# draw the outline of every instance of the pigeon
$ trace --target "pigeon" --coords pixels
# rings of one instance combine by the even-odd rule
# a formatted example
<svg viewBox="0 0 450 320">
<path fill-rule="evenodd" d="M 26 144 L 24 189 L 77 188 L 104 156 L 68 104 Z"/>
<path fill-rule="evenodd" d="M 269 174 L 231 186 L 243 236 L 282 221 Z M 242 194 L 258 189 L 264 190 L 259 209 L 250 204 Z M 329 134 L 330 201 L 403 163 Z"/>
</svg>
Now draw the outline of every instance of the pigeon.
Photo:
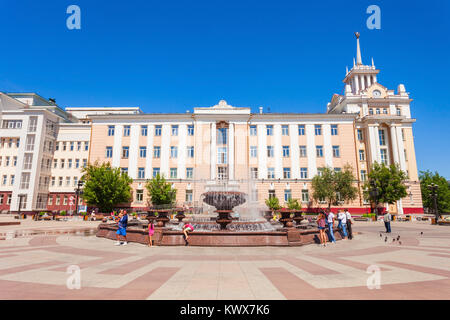
<svg viewBox="0 0 450 320">
<path fill-rule="evenodd" d="M 402 243 L 400 240 L 399 242 L 400 246 Z"/>
<path fill-rule="evenodd" d="M 423 235 L 423 232 L 421 232 L 421 235 Z"/>
<path fill-rule="evenodd" d="M 393 237 L 392 242 L 395 242 L 396 239 L 394 238 Z"/>
<path fill-rule="evenodd" d="M 385 242 L 387 242 L 387 237 L 385 237 Z"/>
<path fill-rule="evenodd" d="M 380 237 L 381 239 L 382 235 L 380 232 Z"/>
<path fill-rule="evenodd" d="M 400 234 L 397 238 L 397 240 L 398 242 L 400 238 Z"/>
</svg>

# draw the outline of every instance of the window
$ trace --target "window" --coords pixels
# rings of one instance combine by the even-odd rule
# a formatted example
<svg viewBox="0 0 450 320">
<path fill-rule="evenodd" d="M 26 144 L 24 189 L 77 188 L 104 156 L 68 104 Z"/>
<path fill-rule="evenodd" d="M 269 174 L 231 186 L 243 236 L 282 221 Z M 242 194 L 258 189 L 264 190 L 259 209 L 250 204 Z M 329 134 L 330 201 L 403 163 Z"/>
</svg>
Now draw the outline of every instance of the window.
<svg viewBox="0 0 450 320">
<path fill-rule="evenodd" d="M 223 145 L 227 144 L 227 128 L 220 128 L 218 129 L 217 130 L 217 144 L 219 145 Z"/>
<path fill-rule="evenodd" d="M 115 130 L 115 126 L 111 125 L 109 126 L 108 127 L 108 136 L 114 136 Z"/>
<path fill-rule="evenodd" d="M 172 136 L 178 136 L 178 125 L 173 125 L 172 124 L 171 129 Z"/>
<path fill-rule="evenodd" d="M 388 108 L 383 108 L 383 114 L 388 114 L 387 109 Z"/>
<path fill-rule="evenodd" d="M 367 180 L 367 175 L 366 170 L 362 170 L 360 171 L 361 177 L 361 181 L 363 181 L 363 182 Z"/>
<path fill-rule="evenodd" d="M 267 146 L 267 157 L 274 157 L 274 147 L 272 146 Z"/>
<path fill-rule="evenodd" d="M 87 159 L 83 159 L 83 167 L 84 169 L 87 165 Z"/>
<path fill-rule="evenodd" d="M 405 161 L 408 161 L 406 149 L 404 149 L 404 155 Z"/>
<path fill-rule="evenodd" d="M 144 126 L 141 126 L 141 135 L 143 136 L 147 136 L 148 131 L 148 127 L 146 125 L 142 125 Z"/>
<path fill-rule="evenodd" d="M 128 167 L 122 167 L 124 168 L 120 168 L 122 174 L 128 174 Z"/>
<path fill-rule="evenodd" d="M 381 159 L 381 163 L 382 163 L 387 165 L 388 161 L 387 156 L 387 149 L 380 149 Z"/>
<path fill-rule="evenodd" d="M 303 146 L 299 146 L 300 150 L 300 157 L 307 157 L 307 151 L 306 146 L 302 145 Z"/>
<path fill-rule="evenodd" d="M 7 183 L 7 175 L 3 175 L 2 184 L 3 185 L 5 186 Z"/>
<path fill-rule="evenodd" d="M 68 167 L 69 169 L 72 168 L 72 159 L 68 159 Z"/>
<path fill-rule="evenodd" d="M 86 141 L 84 143 L 84 151 L 88 151 L 89 149 L 89 143 L 90 142 Z"/>
<path fill-rule="evenodd" d="M 323 146 L 316 146 L 316 156 L 319 157 L 323 157 Z"/>
<path fill-rule="evenodd" d="M 318 135 L 322 135 L 322 126 L 320 125 L 315 125 L 315 133 L 316 137 Z"/>
<path fill-rule="evenodd" d="M 20 129 L 22 126 L 22 120 L 3 120 L 3 123 L 2 128 L 5 129 Z"/>
<path fill-rule="evenodd" d="M 194 125 L 188 125 L 188 136 L 193 136 L 194 134 Z"/>
<path fill-rule="evenodd" d="M 275 191 L 276 190 L 269 190 L 268 194 L 269 192 L 269 199 L 274 198 L 276 196 Z"/>
<path fill-rule="evenodd" d="M 338 125 L 331 125 L 331 135 L 338 135 Z"/>
<path fill-rule="evenodd" d="M 146 158 L 146 154 L 147 148 L 145 146 L 141 146 L 139 149 L 139 154 L 140 158 Z"/>
<path fill-rule="evenodd" d="M 333 153 L 333 157 L 339 158 L 340 156 L 340 147 L 338 146 L 332 146 Z"/>
<path fill-rule="evenodd" d="M 55 147 L 55 151 L 59 151 L 59 142 L 56 142 Z"/>
<path fill-rule="evenodd" d="M 273 167 L 269 167 L 267 172 L 268 176 L 267 178 L 270 179 L 274 179 L 275 177 L 275 171 Z"/>
<path fill-rule="evenodd" d="M 153 155 L 154 158 L 160 158 L 161 148 L 160 146 L 154 146 Z"/>
<path fill-rule="evenodd" d="M 291 190 L 290 190 L 286 189 L 288 190 L 284 190 L 284 198 L 285 202 L 288 202 L 291 198 L 292 200 L 292 197 Z"/>
<path fill-rule="evenodd" d="M 54 159 L 53 162 L 53 168 L 55 168 L 56 170 L 58 161 L 57 159 Z"/>
<path fill-rule="evenodd" d="M 186 168 L 186 178 L 188 179 L 192 179 L 193 177 L 193 168 Z"/>
<path fill-rule="evenodd" d="M 376 113 L 377 115 L 380 114 L 380 109 L 378 108 L 376 108 Z"/>
<path fill-rule="evenodd" d="M 77 151 L 81 151 L 81 141 L 78 141 L 77 144 Z"/>
<path fill-rule="evenodd" d="M 288 125 L 282 125 L 282 135 L 285 136 L 289 136 L 289 129 Z"/>
<path fill-rule="evenodd" d="M 318 168 L 317 171 L 318 176 L 320 176 L 320 178 L 323 174 L 324 168 Z"/>
<path fill-rule="evenodd" d="M 305 125 L 298 125 L 298 135 L 300 136 L 305 135 Z"/>
<path fill-rule="evenodd" d="M 143 202 L 143 197 L 144 193 L 143 190 L 136 190 L 136 202 Z"/>
<path fill-rule="evenodd" d="M 302 190 L 302 202 L 305 203 L 309 202 L 309 194 L 308 190 Z"/>
<path fill-rule="evenodd" d="M 290 155 L 289 146 L 282 146 L 282 149 L 283 157 L 289 157 Z"/>
<path fill-rule="evenodd" d="M 373 115 L 373 108 L 370 108 L 369 110 L 369 114 L 372 115 Z"/>
<path fill-rule="evenodd" d="M 178 152 L 178 148 L 175 146 L 171 146 L 170 149 L 170 157 L 173 158 L 177 158 Z"/>
<path fill-rule="evenodd" d="M 16 141 L 16 148 L 19 148 L 20 144 L 20 138 L 17 138 Z M 52 152 L 54 150 L 49 150 Z M 51 148 L 53 149 L 53 147 Z"/>
<path fill-rule="evenodd" d="M 17 165 L 17 156 L 14 156 L 13 159 L 13 166 L 16 167 Z"/>
<path fill-rule="evenodd" d="M 336 172 L 341 172 L 341 168 L 339 167 L 335 167 L 334 170 Z"/>
<path fill-rule="evenodd" d="M 308 169 L 306 168 L 300 168 L 300 178 L 303 179 L 307 179 L 308 177 Z"/>
<path fill-rule="evenodd" d="M 60 197 L 58 196 L 56 196 L 56 200 L 55 205 L 60 205 Z"/>
<path fill-rule="evenodd" d="M 251 178 L 253 179 L 257 179 L 258 177 L 258 168 L 256 167 L 252 167 L 251 169 L 250 167 Z"/>
<path fill-rule="evenodd" d="M 37 127 L 37 119 L 38 121 L 37 117 L 30 117 L 29 125 L 28 128 L 28 132 L 35 132 Z"/>
<path fill-rule="evenodd" d="M 70 142 L 70 151 L 74 151 L 74 142 L 72 142 L 74 141 Z"/>
<path fill-rule="evenodd" d="M 80 164 L 80 160 L 79 159 L 75 159 L 75 168 L 79 168 Z"/>
<path fill-rule="evenodd" d="M 225 147 L 220 147 L 216 150 L 218 150 L 218 159 L 217 163 L 220 164 L 227 164 L 227 148 Z"/>
<path fill-rule="evenodd" d="M 191 190 L 186 190 L 186 194 L 185 201 L 190 203 L 191 202 L 193 201 L 193 191 Z"/>
<path fill-rule="evenodd" d="M 63 201 L 63 205 L 67 205 L 67 203 L 68 197 L 65 195 L 64 194 Z"/>
<path fill-rule="evenodd" d="M 398 106 L 396 109 L 396 114 L 397 116 L 401 116 L 402 114 L 401 115 L 401 110 Z"/>
<path fill-rule="evenodd" d="M 255 158 L 257 157 L 257 147 L 255 146 L 250 146 L 250 157 Z"/>
<path fill-rule="evenodd" d="M 385 131 L 383 129 L 379 129 L 379 140 L 380 146 L 385 146 L 386 144 L 385 135 Z"/>
<path fill-rule="evenodd" d="M 359 141 L 362 141 L 363 139 L 363 134 L 362 129 L 357 129 L 357 137 Z"/>
<path fill-rule="evenodd" d="M 291 171 L 290 168 L 283 168 L 283 178 L 286 179 L 290 179 L 291 175 L 291 173 L 290 175 Z"/>
<path fill-rule="evenodd" d="M 144 179 L 145 177 L 145 168 L 141 167 L 139 168 L 138 169 L 138 179 Z"/>
<path fill-rule="evenodd" d="M 73 186 L 76 187 L 77 187 L 78 183 L 78 178 L 79 177 L 75 176 L 73 178 Z"/>
<path fill-rule="evenodd" d="M 112 146 L 107 146 L 106 149 L 106 158 L 112 158 L 113 154 L 113 150 Z"/>
<path fill-rule="evenodd" d="M 153 177 L 155 177 L 160 174 L 160 168 L 153 168 Z"/>
<path fill-rule="evenodd" d="M 58 182 L 58 186 L 61 186 L 59 187 L 63 186 L 63 177 L 59 177 Z"/>
<path fill-rule="evenodd" d="M 53 203 L 53 198 L 51 195 L 48 199 L 48 204 L 50 207 Z"/>
<path fill-rule="evenodd" d="M 71 177 L 66 177 L 66 186 L 70 186 Z"/>
<path fill-rule="evenodd" d="M 130 136 L 130 125 L 125 125 L 124 128 L 123 132 L 123 136 Z"/>
<path fill-rule="evenodd" d="M 365 151 L 363 150 L 359 150 L 359 160 L 361 161 L 365 161 Z"/>
<path fill-rule="evenodd" d="M 10 158 L 8 155 L 5 159 L 5 166 L 9 166 L 10 164 Z"/>
<path fill-rule="evenodd" d="M 156 125 L 155 128 L 155 136 L 161 136 L 162 126 L 160 125 Z"/>
<path fill-rule="evenodd" d="M 33 135 L 28 135 L 26 141 L 26 151 L 33 151 L 34 149 L 35 140 L 35 136 Z"/>
<path fill-rule="evenodd" d="M 255 125 L 251 125 L 250 128 L 250 135 L 253 136 L 257 136 L 257 126 Z"/>
<path fill-rule="evenodd" d="M 177 177 L 177 168 L 170 168 L 170 178 L 172 179 L 176 179 Z"/>
<path fill-rule="evenodd" d="M 266 129 L 267 133 L 268 136 L 272 136 L 273 134 L 273 125 L 266 125 Z"/>
<path fill-rule="evenodd" d="M 402 140 L 405 141 L 405 133 L 404 129 L 401 129 Z"/>
<path fill-rule="evenodd" d="M 188 146 L 187 149 L 187 157 L 190 158 L 194 158 L 194 146 Z"/>
<path fill-rule="evenodd" d="M 21 183 L 20 188 L 23 189 L 27 189 L 29 188 L 30 174 L 31 173 L 22 173 L 21 179 Z"/>
<path fill-rule="evenodd" d="M 129 156 L 129 148 L 128 146 L 124 146 L 123 148 L 122 146 L 122 158 L 127 159 Z"/>
<path fill-rule="evenodd" d="M 56 182 L 56 181 L 55 177 L 51 177 L 51 186 L 55 186 Z"/>
<path fill-rule="evenodd" d="M 60 162 L 60 167 L 62 170 L 65 166 L 65 159 L 61 159 Z"/>
</svg>

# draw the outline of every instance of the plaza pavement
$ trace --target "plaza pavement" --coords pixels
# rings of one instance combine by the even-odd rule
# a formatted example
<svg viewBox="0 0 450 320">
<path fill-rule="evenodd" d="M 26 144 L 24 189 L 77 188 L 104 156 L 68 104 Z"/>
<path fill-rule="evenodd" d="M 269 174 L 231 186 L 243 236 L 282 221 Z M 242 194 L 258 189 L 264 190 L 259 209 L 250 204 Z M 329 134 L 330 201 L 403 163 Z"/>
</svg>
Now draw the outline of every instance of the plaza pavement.
<svg viewBox="0 0 450 320">
<path fill-rule="evenodd" d="M 225 248 L 203 247 L 150 247 L 130 242 L 127 246 L 114 246 L 111 240 L 89 236 L 65 234 L 36 235 L 0 241 L 0 299 L 188 299 L 249 299 L 450 299 L 450 227 L 433 226 L 428 222 L 392 222 L 392 231 L 386 243 L 383 222 L 356 222 L 353 226 L 357 234 L 354 240 L 340 241 L 324 248 L 317 245 L 298 247 L 231 247 Z M 70 222 L 34 221 L 21 220 L 21 226 L 0 226 L 0 234 L 12 230 L 55 230 L 63 228 L 95 227 L 99 222 L 74 221 Z M 81 269 L 81 289 L 68 289 L 66 282 L 71 275 L 66 271 L 70 265 L 75 265 Z M 371 275 L 366 269 L 373 264 L 380 269 L 380 289 L 369 289 L 366 282 Z M 399 235 L 401 243 L 391 240 Z"/>
</svg>

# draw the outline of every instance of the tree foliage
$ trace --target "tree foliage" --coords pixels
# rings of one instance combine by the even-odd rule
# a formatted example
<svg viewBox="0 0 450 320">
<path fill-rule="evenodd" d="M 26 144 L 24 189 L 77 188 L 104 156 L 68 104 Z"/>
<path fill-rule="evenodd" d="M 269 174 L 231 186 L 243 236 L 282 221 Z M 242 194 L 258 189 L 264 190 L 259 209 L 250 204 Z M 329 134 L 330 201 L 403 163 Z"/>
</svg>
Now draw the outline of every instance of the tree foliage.
<svg viewBox="0 0 450 320">
<path fill-rule="evenodd" d="M 354 185 L 355 178 L 353 174 L 353 169 L 350 165 L 346 165 L 341 171 L 335 171 L 328 167 L 323 168 L 322 174 L 314 176 L 312 180 L 312 188 L 313 190 L 312 197 L 316 202 L 323 200 L 327 202 L 329 208 L 333 205 L 338 205 L 340 201 L 347 202 L 356 199 L 358 193 L 358 189 Z"/>
<path fill-rule="evenodd" d="M 112 168 L 110 162 L 100 163 L 96 162 L 93 164 L 89 164 L 81 170 L 83 174 L 82 179 L 85 182 L 82 197 L 89 206 L 97 206 L 101 212 L 110 212 L 117 204 L 129 202 L 131 199 L 131 184 L 133 180 L 129 177 L 127 173 L 121 173 L 120 168 Z"/>
<path fill-rule="evenodd" d="M 299 200 L 295 199 L 290 198 L 287 202 L 287 205 L 288 209 L 293 210 L 300 210 L 301 208 L 301 204 L 297 201 Z"/>
<path fill-rule="evenodd" d="M 421 171 L 419 177 L 421 185 L 421 189 L 423 205 L 425 207 L 434 210 L 434 205 L 433 200 L 431 196 L 431 192 L 428 187 L 432 182 L 438 186 L 437 191 L 437 197 L 436 199 L 438 211 L 439 213 L 443 213 L 450 212 L 450 187 L 448 181 L 444 177 L 439 175 L 438 172 L 433 173 L 430 171 Z"/>
<path fill-rule="evenodd" d="M 405 183 L 407 176 L 405 172 L 401 170 L 398 164 L 392 164 L 388 166 L 374 162 L 368 176 L 368 179 L 364 186 L 364 198 L 376 203 L 384 203 L 393 204 L 397 201 L 407 196 L 407 189 Z M 372 184 L 374 184 L 378 190 L 378 194 L 376 198 L 374 196 L 370 191 L 373 189 Z"/>
<path fill-rule="evenodd" d="M 276 197 L 269 197 L 269 198 L 265 200 L 265 202 L 267 206 L 270 210 L 275 211 L 281 209 L 281 204 L 280 206 L 279 199 Z"/>
<path fill-rule="evenodd" d="M 166 181 L 164 177 L 158 173 L 153 179 L 147 182 L 146 187 L 148 194 L 150 202 L 154 207 L 161 206 L 159 207 L 165 206 L 170 207 L 175 203 L 176 197 L 176 189 L 172 187 L 172 184 Z"/>
</svg>

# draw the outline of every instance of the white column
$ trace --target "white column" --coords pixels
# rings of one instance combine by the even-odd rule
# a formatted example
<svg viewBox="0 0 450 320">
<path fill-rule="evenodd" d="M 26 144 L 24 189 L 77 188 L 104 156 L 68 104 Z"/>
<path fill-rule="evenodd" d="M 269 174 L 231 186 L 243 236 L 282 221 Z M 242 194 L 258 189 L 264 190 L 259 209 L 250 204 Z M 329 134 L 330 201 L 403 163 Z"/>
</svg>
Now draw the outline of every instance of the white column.
<svg viewBox="0 0 450 320">
<path fill-rule="evenodd" d="M 167 124 L 163 124 L 162 126 L 161 139 L 161 144 L 160 173 L 162 175 L 166 178 L 170 177 L 169 166 L 171 139 L 171 125 Z"/>
<path fill-rule="evenodd" d="M 228 135 L 229 133 L 228 142 L 228 148 L 229 166 L 228 164 L 229 172 L 229 180 L 234 180 L 234 167 L 235 149 L 234 140 L 235 136 L 234 123 L 230 123 L 229 126 L 229 130 Z"/>
<path fill-rule="evenodd" d="M 371 163 L 377 162 L 379 163 L 377 148 L 377 142 L 376 144 L 377 137 L 375 137 L 375 129 L 377 129 L 373 126 L 368 126 L 369 136 L 370 153 L 371 157 Z"/>
<path fill-rule="evenodd" d="M 407 171 L 406 162 L 404 151 L 404 145 L 402 137 L 402 133 L 401 130 L 402 130 L 401 126 L 399 126 L 396 128 L 397 132 L 397 145 L 399 152 L 400 168 L 405 172 Z"/>
<path fill-rule="evenodd" d="M 261 179 L 267 179 L 267 134 L 266 130 L 265 125 L 261 124 L 257 124 L 257 133 L 258 143 L 257 147 L 258 157 L 258 178 Z"/>
<path fill-rule="evenodd" d="M 140 126 L 136 125 L 132 125 L 130 129 L 130 138 L 129 157 L 128 172 L 129 176 L 133 179 L 137 179 L 137 162 L 139 150 L 138 149 L 139 138 L 140 130 Z"/>
<path fill-rule="evenodd" d="M 379 128 L 378 124 L 372 129 L 374 130 L 374 134 L 376 149 L 376 156 L 378 163 L 381 163 L 381 158 L 380 145 L 379 132 Z"/>
<path fill-rule="evenodd" d="M 315 138 L 314 125 L 312 124 L 306 124 L 305 127 L 305 131 L 307 139 L 307 143 L 306 150 L 307 148 L 308 170 L 308 178 L 310 179 L 314 177 L 317 173 L 316 152 Z"/>
<path fill-rule="evenodd" d="M 275 139 L 274 147 L 275 167 L 275 179 L 279 179 L 283 178 L 282 157 L 282 148 L 281 143 L 282 145 L 281 132 L 281 125 L 279 124 L 275 124 L 274 127 L 274 141 Z"/>
<path fill-rule="evenodd" d="M 178 178 L 183 179 L 187 178 L 186 177 L 186 167 L 187 149 L 187 145 L 186 141 L 187 137 L 187 125 L 182 123 L 179 127 L 179 131 L 178 152 L 178 159 L 177 174 Z M 194 151 L 195 153 L 195 148 Z"/>
<path fill-rule="evenodd" d="M 394 161 L 394 162 L 398 164 L 399 162 L 399 152 L 400 150 L 398 148 L 397 137 L 396 126 L 391 124 L 390 127 L 391 145 Z"/>
<path fill-rule="evenodd" d="M 359 79 L 358 75 L 356 75 L 354 76 L 355 88 L 355 94 L 358 94 L 359 90 Z"/>
<path fill-rule="evenodd" d="M 216 145 L 217 141 L 216 138 L 216 122 L 212 122 L 211 125 L 211 133 L 210 131 L 211 141 L 210 160 L 210 179 L 213 180 L 216 178 L 216 160 L 217 156 Z"/>
<path fill-rule="evenodd" d="M 123 129 L 123 125 L 115 125 L 114 138 L 113 153 L 112 166 L 115 167 L 120 167 L 120 162 L 122 150 L 122 141 Z"/>
<path fill-rule="evenodd" d="M 299 157 L 299 153 L 298 132 L 298 125 L 292 124 L 290 126 L 289 124 L 290 144 L 290 148 L 291 166 L 291 170 L 292 178 L 294 179 L 298 179 L 300 178 Z"/>
<path fill-rule="evenodd" d="M 333 157 L 332 153 L 331 136 L 331 125 L 329 124 L 324 124 L 323 126 L 322 124 L 324 139 L 324 153 L 325 163 L 327 167 L 333 168 Z"/>
<path fill-rule="evenodd" d="M 147 155 L 146 159 L 145 178 L 147 179 L 151 179 L 152 175 L 152 168 L 153 150 L 153 146 L 154 126 L 155 125 L 148 125 L 147 142 Z"/>
</svg>

